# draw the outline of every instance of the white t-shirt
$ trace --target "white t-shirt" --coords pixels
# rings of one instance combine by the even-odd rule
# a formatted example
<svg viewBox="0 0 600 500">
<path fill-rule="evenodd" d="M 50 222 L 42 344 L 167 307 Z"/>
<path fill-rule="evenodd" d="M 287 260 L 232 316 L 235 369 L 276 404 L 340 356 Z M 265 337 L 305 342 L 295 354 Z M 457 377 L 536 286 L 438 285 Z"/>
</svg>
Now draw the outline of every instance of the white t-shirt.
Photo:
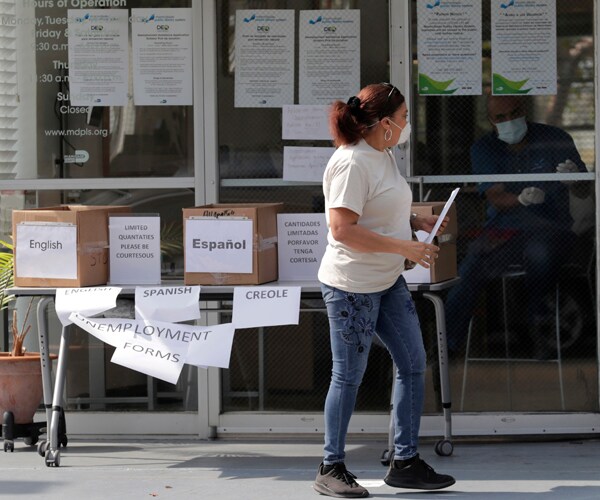
<svg viewBox="0 0 600 500">
<path fill-rule="evenodd" d="M 328 162 L 324 175 L 323 186 L 327 224 L 330 225 L 329 208 L 347 208 L 360 216 L 357 223 L 379 234 L 404 240 L 411 240 L 410 213 L 412 198 L 412 193 L 406 181 L 401 175 L 391 152 L 374 149 L 362 139 L 358 144 L 339 147 Z M 318 278 L 322 283 L 345 291 L 361 293 L 371 293 L 381 291 L 391 287 L 396 281 L 404 269 L 405 257 L 399 254 L 359 252 L 335 240 L 329 230 L 327 247 L 319 269 Z"/>
</svg>

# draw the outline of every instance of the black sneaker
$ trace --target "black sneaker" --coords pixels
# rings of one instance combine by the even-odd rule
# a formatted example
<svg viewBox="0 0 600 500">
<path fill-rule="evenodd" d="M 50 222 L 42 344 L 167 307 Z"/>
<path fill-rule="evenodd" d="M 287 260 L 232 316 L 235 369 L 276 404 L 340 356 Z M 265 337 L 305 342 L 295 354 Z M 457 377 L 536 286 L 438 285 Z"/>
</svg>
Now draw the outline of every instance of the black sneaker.
<svg viewBox="0 0 600 500">
<path fill-rule="evenodd" d="M 317 476 L 313 486 L 314 490 L 323 495 L 342 498 L 364 498 L 369 496 L 369 492 L 355 481 L 356 476 L 349 472 L 346 468 L 344 463 L 337 463 L 326 473 L 324 473 L 324 465 L 322 462 L 319 467 Z"/>
<path fill-rule="evenodd" d="M 385 484 L 393 487 L 404 488 L 428 490 L 433 490 L 445 488 L 455 484 L 455 479 L 451 476 L 436 473 L 433 468 L 423 461 L 417 453 L 412 462 L 402 468 L 399 464 L 400 461 L 393 460 L 387 474 L 384 479 Z"/>
</svg>

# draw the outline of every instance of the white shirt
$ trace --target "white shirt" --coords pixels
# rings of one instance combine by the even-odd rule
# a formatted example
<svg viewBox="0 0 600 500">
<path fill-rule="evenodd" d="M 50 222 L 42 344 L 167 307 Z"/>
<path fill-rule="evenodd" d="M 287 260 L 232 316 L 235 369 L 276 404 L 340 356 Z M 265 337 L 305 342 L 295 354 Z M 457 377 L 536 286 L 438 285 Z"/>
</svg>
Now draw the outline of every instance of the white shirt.
<svg viewBox="0 0 600 500">
<path fill-rule="evenodd" d="M 345 291 L 361 293 L 371 293 L 381 291 L 391 287 L 396 281 L 404 269 L 405 257 L 398 254 L 375 252 L 370 253 L 357 251 L 335 240 L 330 229 L 329 208 L 346 208 L 359 215 L 358 224 L 382 235 L 404 240 L 411 240 L 410 214 L 412 199 L 412 193 L 406 181 L 401 175 L 391 152 L 377 150 L 368 145 L 366 141 L 362 140 L 358 144 L 339 147 L 328 162 L 324 175 L 323 188 L 325 199 L 325 213 L 329 230 L 327 247 L 319 269 L 318 278 L 322 283 Z"/>
</svg>

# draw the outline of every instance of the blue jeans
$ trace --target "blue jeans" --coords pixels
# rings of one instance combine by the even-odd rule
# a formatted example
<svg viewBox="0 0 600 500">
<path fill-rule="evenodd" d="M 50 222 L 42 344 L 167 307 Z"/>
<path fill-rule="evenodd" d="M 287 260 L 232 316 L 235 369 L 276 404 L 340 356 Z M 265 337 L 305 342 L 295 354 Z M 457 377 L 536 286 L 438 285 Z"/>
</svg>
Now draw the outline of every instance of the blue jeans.
<svg viewBox="0 0 600 500">
<path fill-rule="evenodd" d="M 325 404 L 325 430 L 324 463 L 328 465 L 345 461 L 345 441 L 350 419 L 354 409 L 358 390 L 365 372 L 373 335 L 377 335 L 389 351 L 396 367 L 396 377 L 393 398 L 393 405 L 395 428 L 394 445 L 394 459 L 411 459 L 417 452 L 419 428 L 423 405 L 426 358 L 419 321 L 414 302 L 404 279 L 401 275 L 392 287 L 381 292 L 363 294 L 347 292 L 322 284 L 322 294 L 328 312 L 333 363 L 331 381 Z"/>
</svg>

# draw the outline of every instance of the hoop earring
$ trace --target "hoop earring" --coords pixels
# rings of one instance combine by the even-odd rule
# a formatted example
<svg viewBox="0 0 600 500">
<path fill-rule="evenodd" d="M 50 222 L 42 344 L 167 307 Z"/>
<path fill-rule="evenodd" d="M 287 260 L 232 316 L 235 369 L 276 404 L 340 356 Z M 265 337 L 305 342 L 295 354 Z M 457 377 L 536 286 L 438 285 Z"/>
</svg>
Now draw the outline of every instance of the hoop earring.
<svg viewBox="0 0 600 500">
<path fill-rule="evenodd" d="M 391 129 L 387 129 L 384 135 L 384 140 L 388 143 L 392 136 L 392 132 Z"/>
</svg>

